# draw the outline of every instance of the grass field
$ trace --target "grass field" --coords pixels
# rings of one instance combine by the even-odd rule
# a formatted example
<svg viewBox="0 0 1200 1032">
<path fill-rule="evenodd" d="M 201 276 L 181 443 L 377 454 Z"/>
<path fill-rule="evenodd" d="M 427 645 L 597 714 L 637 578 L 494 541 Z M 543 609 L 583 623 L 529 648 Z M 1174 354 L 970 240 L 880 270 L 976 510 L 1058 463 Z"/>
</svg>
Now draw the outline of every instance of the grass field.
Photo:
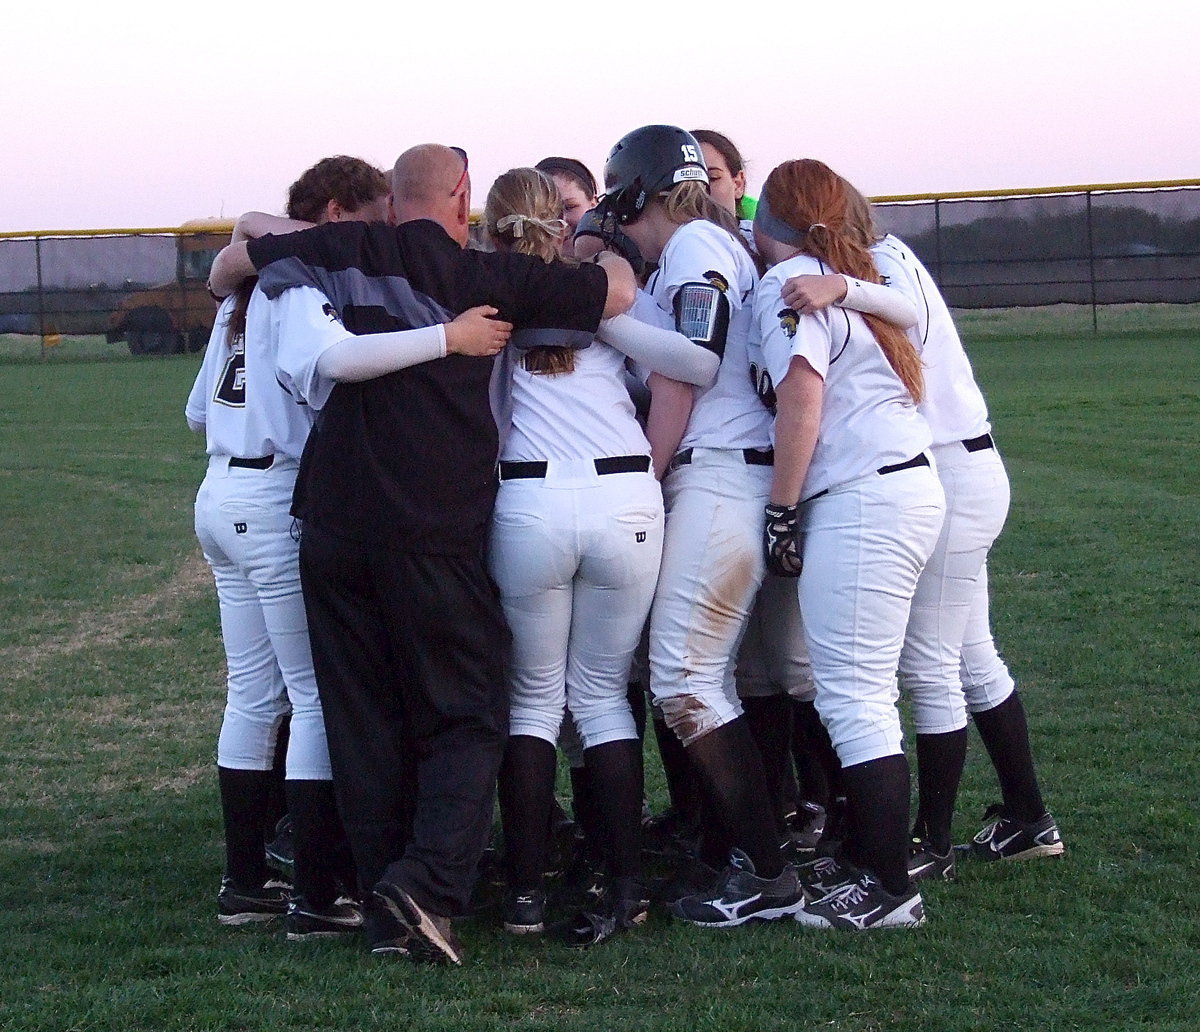
<svg viewBox="0 0 1200 1032">
<path fill-rule="evenodd" d="M 841 1030 L 1116 1029 L 1194 1030 L 1200 1023 L 1200 864 L 1197 853 L 1200 548 L 1200 322 L 1194 308 L 1114 311 L 1095 338 L 1089 321 L 1050 312 L 965 313 L 962 323 L 1013 480 L 1013 514 L 992 558 L 994 624 L 1026 699 L 1045 792 L 1068 845 L 1063 859 L 961 868 L 960 881 L 926 891 L 930 921 L 923 930 L 858 937 L 813 933 L 789 922 L 714 933 L 655 918 L 648 927 L 581 956 L 546 942 L 510 941 L 482 919 L 463 926 L 469 965 L 455 972 L 374 961 L 349 944 L 287 945 L 276 932 L 219 928 L 213 915 L 222 854 L 213 755 L 224 694 L 214 590 L 191 533 L 191 501 L 203 471 L 202 445 L 183 426 L 182 407 L 200 357 L 93 362 L 0 352 L 7 400 L 0 412 L 0 513 L 4 534 L 0 585 L 0 1030 L 103 1030 L 684 1029 L 690 1032 L 824 1028 Z M 959 837 L 970 835 L 997 792 L 983 751 L 974 740 L 960 803 Z"/>
</svg>

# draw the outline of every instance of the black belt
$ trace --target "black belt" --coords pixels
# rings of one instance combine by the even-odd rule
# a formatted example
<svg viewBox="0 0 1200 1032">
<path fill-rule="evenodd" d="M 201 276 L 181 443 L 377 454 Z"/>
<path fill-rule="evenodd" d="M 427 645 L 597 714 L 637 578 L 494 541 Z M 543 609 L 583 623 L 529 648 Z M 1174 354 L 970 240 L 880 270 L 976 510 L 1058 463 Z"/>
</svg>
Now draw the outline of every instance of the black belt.
<svg viewBox="0 0 1200 1032">
<path fill-rule="evenodd" d="M 880 475 L 885 475 L 909 469 L 931 465 L 928 457 L 925 453 L 921 453 L 911 459 L 901 463 L 881 467 L 876 471 Z"/>
<path fill-rule="evenodd" d="M 904 462 L 880 467 L 876 472 L 880 475 L 885 475 L 901 471 L 931 465 L 928 457 L 925 453 L 921 453 L 911 459 Z M 827 488 L 801 501 L 810 502 L 828 494 L 831 489 Z"/>
<path fill-rule="evenodd" d="M 967 452 L 971 453 L 984 450 L 991 449 L 995 447 L 994 441 L 990 433 L 986 433 L 978 437 L 961 442 Z"/>
<path fill-rule="evenodd" d="M 275 460 L 275 455 L 251 458 L 231 457 L 228 461 L 229 468 L 240 468 L 260 470 L 266 470 L 271 468 Z"/>
<path fill-rule="evenodd" d="M 649 455 L 625 455 L 592 459 L 597 475 L 603 475 L 630 472 L 648 472 L 651 462 Z M 521 479 L 545 478 L 549 464 L 545 461 L 501 461 L 498 465 L 498 476 L 501 481 Z"/>
<path fill-rule="evenodd" d="M 746 465 L 765 466 L 774 466 L 774 450 L 770 448 L 764 450 L 747 448 L 740 451 Z M 691 464 L 693 460 L 693 449 L 689 448 L 678 452 L 672 459 L 669 466 L 669 470 L 674 470 L 682 466 Z"/>
</svg>

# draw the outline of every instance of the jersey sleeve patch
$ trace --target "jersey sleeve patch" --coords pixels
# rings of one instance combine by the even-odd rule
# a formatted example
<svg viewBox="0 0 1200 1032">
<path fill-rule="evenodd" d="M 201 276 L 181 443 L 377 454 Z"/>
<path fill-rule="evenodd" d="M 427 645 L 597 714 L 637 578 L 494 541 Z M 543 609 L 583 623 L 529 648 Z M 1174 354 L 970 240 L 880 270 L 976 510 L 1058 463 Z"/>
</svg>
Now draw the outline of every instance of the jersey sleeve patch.
<svg viewBox="0 0 1200 1032">
<path fill-rule="evenodd" d="M 798 322 L 798 315 L 796 311 L 790 308 L 786 308 L 777 313 L 777 317 L 781 328 L 785 335 L 789 339 L 794 339 L 797 330 Z"/>
</svg>

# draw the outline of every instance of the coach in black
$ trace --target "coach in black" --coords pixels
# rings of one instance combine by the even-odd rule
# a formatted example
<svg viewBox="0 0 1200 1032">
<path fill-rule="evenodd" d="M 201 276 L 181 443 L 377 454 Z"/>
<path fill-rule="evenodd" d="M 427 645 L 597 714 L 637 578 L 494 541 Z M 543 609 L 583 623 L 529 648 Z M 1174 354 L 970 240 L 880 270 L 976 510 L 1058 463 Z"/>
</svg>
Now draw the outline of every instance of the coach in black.
<svg viewBox="0 0 1200 1032">
<path fill-rule="evenodd" d="M 509 635 L 482 555 L 496 490 L 497 422 L 488 393 L 495 360 L 452 355 L 358 383 L 337 383 L 325 404 L 301 461 L 293 513 L 303 521 L 300 562 L 316 672 L 325 715 L 336 791 L 363 887 L 408 928 L 402 943 L 375 931 L 374 951 L 406 950 L 414 959 L 461 963 L 461 952 L 448 918 L 462 912 L 490 829 L 495 781 L 507 733 L 506 663 Z M 431 325 L 478 305 L 491 304 L 514 326 L 514 345 L 553 330 L 555 340 L 589 344 L 601 318 L 629 308 L 636 288 L 628 265 L 609 254 L 596 265 L 545 264 L 528 256 L 465 250 L 471 197 L 466 155 L 455 149 L 423 144 L 400 156 L 393 172 L 394 227 L 346 222 L 249 242 L 248 254 L 269 297 L 297 284 L 319 287 L 350 331 L 364 333 Z M 406 768 L 415 763 L 415 801 Z"/>
</svg>

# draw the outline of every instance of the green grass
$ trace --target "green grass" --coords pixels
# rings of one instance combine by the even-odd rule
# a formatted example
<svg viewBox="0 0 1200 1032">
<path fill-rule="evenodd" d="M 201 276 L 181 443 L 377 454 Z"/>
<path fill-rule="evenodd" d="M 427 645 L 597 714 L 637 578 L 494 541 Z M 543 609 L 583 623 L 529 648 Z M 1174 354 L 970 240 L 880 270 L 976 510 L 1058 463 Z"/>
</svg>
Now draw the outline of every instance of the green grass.
<svg viewBox="0 0 1200 1032">
<path fill-rule="evenodd" d="M 42 336 L 17 334 L 0 334 L 0 365 L 31 362 L 58 363 L 77 363 L 83 361 L 123 361 L 132 359 L 126 342 L 120 341 L 109 344 L 103 334 L 48 336 L 44 345 Z"/>
<path fill-rule="evenodd" d="M 350 945 L 292 946 L 268 931 L 221 929 L 213 918 L 222 847 L 212 759 L 223 699 L 223 666 L 212 587 L 191 532 L 191 501 L 204 469 L 202 444 L 185 430 L 181 411 L 199 357 L 113 362 L 14 360 L 5 363 L 6 403 L 0 412 L 0 520 L 4 529 L 0 597 L 0 1030 L 90 1030 L 686 1029 L 690 1032 L 823 1028 L 842 1030 L 1115 1029 L 1194 1030 L 1200 1003 L 1200 908 L 1197 853 L 1200 497 L 1196 479 L 1200 358 L 1194 309 L 1129 310 L 1097 338 L 1069 312 L 966 313 L 962 321 L 1014 484 L 1013 514 L 992 558 L 994 624 L 1028 706 L 1042 781 L 1069 848 L 1061 860 L 962 868 L 960 881 L 926 891 L 931 920 L 923 930 L 861 937 L 811 934 L 790 923 L 710 933 L 655 917 L 649 926 L 582 956 L 543 942 L 511 941 L 482 919 L 462 928 L 470 962 L 458 972 L 374 962 Z M 973 741 L 956 830 L 965 837 L 997 793 L 983 750 Z"/>
</svg>

